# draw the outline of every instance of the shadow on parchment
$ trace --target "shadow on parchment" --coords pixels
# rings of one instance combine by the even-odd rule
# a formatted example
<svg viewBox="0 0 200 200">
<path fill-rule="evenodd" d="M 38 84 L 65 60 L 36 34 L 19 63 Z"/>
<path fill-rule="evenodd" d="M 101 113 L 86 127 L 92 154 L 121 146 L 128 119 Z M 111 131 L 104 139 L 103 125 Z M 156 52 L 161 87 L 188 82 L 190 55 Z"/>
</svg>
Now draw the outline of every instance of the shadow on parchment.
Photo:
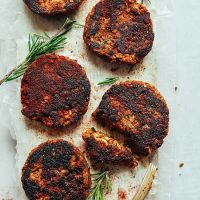
<svg viewBox="0 0 200 200">
<path fill-rule="evenodd" d="M 66 135 L 71 135 L 78 127 L 78 126 L 82 123 L 83 119 L 82 117 L 77 123 L 73 124 L 68 127 L 56 128 L 51 128 L 46 126 L 40 122 L 33 120 L 27 119 L 29 118 L 24 117 L 24 120 L 26 125 L 28 129 L 34 130 L 34 134 L 35 133 L 38 135 L 44 135 L 54 137 L 58 137 Z"/>
<path fill-rule="evenodd" d="M 138 63 L 134 65 L 130 65 L 121 63 L 114 62 L 112 63 L 110 62 L 106 59 L 101 57 L 95 53 L 90 51 L 85 44 L 84 48 L 85 48 L 86 55 L 88 59 L 89 62 L 93 63 L 94 70 L 99 68 L 99 65 L 101 65 L 101 69 L 102 68 L 108 71 L 109 71 L 116 76 L 129 76 L 127 75 L 133 76 L 145 70 L 144 62 L 143 60 Z"/>
</svg>

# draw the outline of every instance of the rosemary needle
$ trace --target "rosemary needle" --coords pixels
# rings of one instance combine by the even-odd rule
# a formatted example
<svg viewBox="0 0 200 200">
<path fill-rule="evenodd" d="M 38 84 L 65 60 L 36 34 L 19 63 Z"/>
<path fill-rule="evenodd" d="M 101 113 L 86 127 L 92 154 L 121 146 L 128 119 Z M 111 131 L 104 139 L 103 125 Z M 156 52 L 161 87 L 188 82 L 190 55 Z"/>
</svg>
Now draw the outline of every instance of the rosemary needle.
<svg viewBox="0 0 200 200">
<path fill-rule="evenodd" d="M 110 193 L 112 188 L 109 176 L 109 172 L 107 171 L 102 171 L 104 172 L 100 172 L 92 175 L 93 179 L 93 186 L 90 192 L 89 199 L 92 200 L 102 200 L 104 199 L 103 194 L 104 196 L 104 192 L 106 192 Z"/>
<path fill-rule="evenodd" d="M 29 34 L 28 46 L 29 52 L 23 62 L 14 68 L 6 75 L 4 77 L 1 81 L 0 79 L 0 85 L 5 82 L 11 81 L 18 78 L 24 74 L 26 70 L 30 63 L 31 63 L 38 57 L 48 53 L 51 53 L 64 48 L 64 46 L 66 43 L 66 39 L 65 35 L 72 27 L 74 23 L 76 22 L 70 19 L 68 17 L 65 22 L 61 28 L 60 28 L 56 34 L 51 37 L 46 33 L 45 32 L 43 36 L 35 34 Z"/>
<path fill-rule="evenodd" d="M 98 83 L 98 85 L 110 85 L 116 82 L 119 78 L 120 77 L 114 77 L 112 78 L 107 78 L 103 81 Z"/>
</svg>

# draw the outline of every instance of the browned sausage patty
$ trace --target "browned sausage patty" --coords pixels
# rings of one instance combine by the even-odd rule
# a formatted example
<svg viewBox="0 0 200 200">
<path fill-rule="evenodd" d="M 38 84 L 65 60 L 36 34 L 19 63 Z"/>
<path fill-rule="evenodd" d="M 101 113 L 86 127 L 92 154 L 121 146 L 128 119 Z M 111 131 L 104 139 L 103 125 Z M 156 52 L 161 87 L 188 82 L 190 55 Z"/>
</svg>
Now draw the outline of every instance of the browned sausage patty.
<svg viewBox="0 0 200 200">
<path fill-rule="evenodd" d="M 136 81 L 126 81 L 112 86 L 104 95 L 100 104 L 96 111 L 92 114 L 95 118 L 124 134 L 126 140 L 129 145 L 134 151 L 134 152 L 139 154 L 148 155 L 151 151 L 155 150 L 163 144 L 163 140 L 168 133 L 169 113 L 168 108 L 164 99 L 154 86 L 144 82 Z"/>
<path fill-rule="evenodd" d="M 32 120 L 42 121 L 46 126 L 51 127 L 62 127 L 67 126 L 78 121 L 81 117 L 87 110 L 89 101 L 90 91 L 90 84 L 88 79 L 84 70 L 77 62 L 66 57 L 53 54 L 48 54 L 35 60 L 28 68 L 25 73 L 21 83 L 21 92 L 22 112 L 24 115 Z"/>
<path fill-rule="evenodd" d="M 85 142 L 86 142 L 86 146 L 87 152 L 91 160 L 97 162 L 97 163 L 108 164 L 131 165 L 132 167 L 137 165 L 137 161 L 134 158 L 131 151 L 122 144 L 120 143 L 116 140 L 110 137 L 105 135 L 104 133 L 98 132 L 94 129 L 93 128 L 91 129 L 86 129 L 82 136 Z"/>
<path fill-rule="evenodd" d="M 25 3 L 29 8 L 31 10 L 35 13 L 42 15 L 47 15 L 64 14 L 68 13 L 70 11 L 77 9 L 80 4 L 81 4 L 83 0 L 23 0 Z"/>
<path fill-rule="evenodd" d="M 89 169 L 86 161 L 83 155 L 78 148 L 77 148 L 72 144 L 66 141 L 62 140 L 54 140 L 43 143 L 31 151 L 27 160 L 22 170 L 22 177 L 21 179 L 24 190 L 27 196 L 31 200 L 86 200 L 88 196 L 91 184 L 91 179 Z"/>
<path fill-rule="evenodd" d="M 145 56 L 149 53 L 152 48 L 154 37 L 153 29 L 149 11 L 141 4 L 138 3 L 134 0 L 101 0 L 92 10 L 87 17 L 84 32 L 84 40 L 90 50 L 96 53 L 101 56 L 106 58 L 112 62 L 121 62 L 131 64 L 135 64 L 141 60 Z"/>
</svg>

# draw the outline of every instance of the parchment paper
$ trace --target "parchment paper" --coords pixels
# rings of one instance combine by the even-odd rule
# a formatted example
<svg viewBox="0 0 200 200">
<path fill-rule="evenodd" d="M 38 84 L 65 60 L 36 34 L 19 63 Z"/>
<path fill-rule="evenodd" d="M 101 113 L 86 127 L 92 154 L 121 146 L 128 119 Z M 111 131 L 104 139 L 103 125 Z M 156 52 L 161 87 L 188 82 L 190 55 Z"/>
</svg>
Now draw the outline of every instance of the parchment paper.
<svg viewBox="0 0 200 200">
<path fill-rule="evenodd" d="M 3 100 L 5 107 L 2 109 L 9 109 L 9 119 L 7 125 L 10 130 L 12 136 L 17 142 L 16 151 L 16 168 L 17 172 L 16 181 L 18 188 L 16 195 L 14 199 L 20 200 L 27 199 L 21 186 L 20 177 L 21 179 L 21 169 L 31 149 L 48 139 L 63 138 L 74 143 L 77 146 L 83 151 L 84 151 L 83 141 L 81 135 L 84 129 L 90 127 L 95 127 L 99 130 L 106 131 L 91 118 L 91 114 L 98 105 L 104 92 L 110 87 L 106 86 L 102 87 L 97 86 L 98 82 L 103 80 L 107 77 L 117 76 L 120 77 L 119 81 L 130 79 L 131 80 L 143 80 L 155 85 L 157 80 L 157 68 L 156 55 L 158 53 L 156 46 L 159 42 L 159 38 L 157 36 L 157 23 L 159 19 L 159 15 L 165 15 L 171 8 L 168 0 L 164 1 L 155 1 L 148 5 L 153 17 L 155 32 L 156 36 L 153 49 L 143 62 L 135 66 L 130 72 L 130 66 L 114 64 L 111 64 L 105 61 L 88 51 L 82 39 L 83 29 L 81 28 L 74 28 L 67 34 L 68 40 L 64 51 L 58 53 L 77 60 L 85 69 L 92 86 L 89 109 L 79 124 L 78 127 L 65 130 L 60 134 L 46 128 L 35 122 L 31 122 L 23 117 L 21 113 L 20 94 L 20 80 L 9 83 L 10 85 L 4 87 L 4 96 Z M 33 14 L 22 4 L 18 9 L 19 9 L 13 29 L 16 31 L 16 39 L 17 63 L 23 59 L 27 52 L 27 36 L 29 32 L 36 32 L 41 34 L 43 31 L 54 32 L 61 25 L 64 19 L 59 18 L 53 19 L 44 18 Z M 114 167 L 111 179 L 112 179 L 113 189 L 111 194 L 107 195 L 105 199 L 114 200 L 121 200 L 119 196 L 119 192 L 126 192 L 126 200 L 131 200 L 140 184 L 146 170 L 147 161 L 146 163 L 140 164 L 134 171 L 128 168 Z M 87 0 L 82 4 L 77 13 L 72 15 L 79 23 L 84 24 L 85 18 L 92 7 L 96 4 L 97 0 Z M 147 199 L 157 199 L 158 183 L 157 179 L 156 179 Z M 149 159 L 157 166 L 157 154 Z M 112 68 L 120 68 L 115 71 L 111 71 Z"/>
</svg>

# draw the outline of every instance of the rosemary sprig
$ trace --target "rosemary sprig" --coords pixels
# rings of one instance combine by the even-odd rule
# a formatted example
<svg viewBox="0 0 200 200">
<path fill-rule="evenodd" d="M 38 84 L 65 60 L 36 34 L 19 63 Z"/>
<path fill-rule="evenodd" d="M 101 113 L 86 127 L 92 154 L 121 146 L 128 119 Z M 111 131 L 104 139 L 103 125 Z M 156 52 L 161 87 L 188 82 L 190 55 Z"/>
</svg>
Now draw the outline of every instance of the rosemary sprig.
<svg viewBox="0 0 200 200">
<path fill-rule="evenodd" d="M 107 171 L 102 171 L 104 172 L 100 172 L 92 175 L 93 179 L 93 186 L 90 192 L 89 199 L 92 200 L 103 200 L 104 198 L 103 196 L 105 192 L 106 192 L 110 193 L 112 189 L 112 188 L 109 176 L 109 172 Z"/>
<path fill-rule="evenodd" d="M 146 173 L 140 186 L 136 194 L 133 199 L 134 200 L 144 200 L 148 193 L 151 188 L 153 181 L 155 177 L 156 171 L 157 173 L 157 168 L 151 163 L 148 168 Z"/>
<path fill-rule="evenodd" d="M 45 32 L 43 36 L 35 34 L 29 34 L 28 46 L 29 52 L 23 62 L 14 68 L 6 75 L 4 77 L 1 81 L 0 79 L 0 85 L 5 82 L 7 82 L 16 79 L 24 74 L 26 70 L 30 63 L 31 63 L 38 57 L 48 53 L 51 53 L 64 48 L 64 46 L 66 43 L 66 38 L 65 34 L 72 28 L 73 24 L 76 22 L 68 18 L 67 18 L 65 22 L 61 28 L 60 28 L 56 34 L 51 37 L 49 36 L 48 36 Z"/>
<path fill-rule="evenodd" d="M 120 77 L 114 77 L 112 78 L 107 78 L 103 81 L 98 83 L 98 85 L 110 85 L 116 82 L 119 78 Z"/>
</svg>

